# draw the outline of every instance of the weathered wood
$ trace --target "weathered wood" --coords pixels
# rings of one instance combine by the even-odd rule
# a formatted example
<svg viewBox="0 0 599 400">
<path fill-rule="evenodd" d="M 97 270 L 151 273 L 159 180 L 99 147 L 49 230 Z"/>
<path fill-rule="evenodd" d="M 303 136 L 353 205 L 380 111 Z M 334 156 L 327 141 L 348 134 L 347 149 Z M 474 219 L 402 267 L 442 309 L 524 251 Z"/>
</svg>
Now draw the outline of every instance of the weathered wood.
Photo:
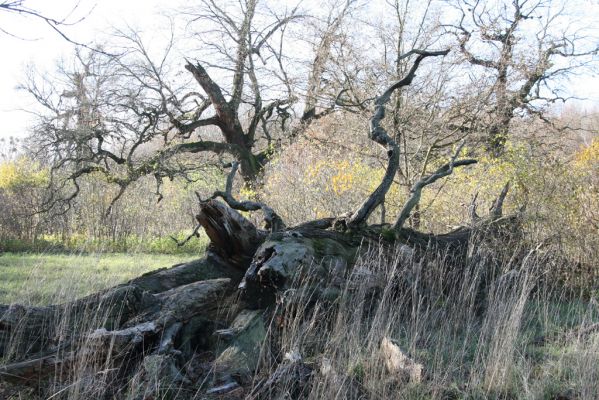
<svg viewBox="0 0 599 400">
<path fill-rule="evenodd" d="M 200 203 L 201 211 L 197 217 L 199 223 L 201 224 L 211 241 L 211 249 L 215 252 L 228 263 L 244 271 L 256 250 L 266 236 L 266 232 L 260 231 L 248 220 L 236 211 L 215 199 Z"/>
<path fill-rule="evenodd" d="M 132 380 L 145 388 L 143 392 L 151 391 L 151 382 L 176 383 L 184 381 L 181 374 L 172 372 L 192 357 L 198 346 L 215 347 L 218 338 L 205 339 L 228 318 L 238 312 L 236 307 L 230 308 L 230 300 L 226 297 L 233 293 L 255 251 L 266 235 L 235 211 L 216 200 L 202 204 L 202 211 L 198 218 L 213 242 L 204 259 L 151 272 L 125 283 L 70 303 L 40 307 L 27 307 L 18 305 L 0 306 L 0 355 L 22 360 L 2 366 L 0 380 L 38 385 L 47 376 L 59 377 L 54 372 L 60 369 L 62 375 L 83 357 L 89 361 L 119 363 L 137 361 L 126 368 L 127 374 L 134 373 Z M 157 374 L 162 375 L 158 381 L 150 376 Z"/>
<path fill-rule="evenodd" d="M 223 278 L 228 278 L 237 283 L 243 277 L 243 272 L 229 264 L 214 252 L 208 251 L 204 258 L 173 266 L 169 268 L 164 268 L 152 271 L 130 281 L 126 284 L 135 286 L 145 291 L 152 293 L 159 293 L 187 284 L 204 280 Z"/>
<path fill-rule="evenodd" d="M 253 259 L 239 287 L 242 291 L 242 299 L 251 307 L 265 307 L 274 303 L 276 294 L 285 291 L 294 282 L 303 281 L 307 284 L 308 280 L 313 282 L 315 287 L 309 288 L 315 292 L 322 292 L 327 287 L 344 276 L 347 268 L 354 260 L 359 244 L 352 245 L 350 240 L 335 240 L 334 237 L 346 238 L 345 236 L 332 232 L 328 234 L 315 234 L 315 231 L 310 231 L 310 238 L 297 231 L 289 231 L 284 233 L 271 235 L 257 250 Z"/>
<path fill-rule="evenodd" d="M 100 313 L 102 317 L 102 326 L 108 329 L 115 329 L 148 307 L 154 299 L 146 294 L 155 294 L 198 281 L 220 278 L 228 278 L 236 285 L 242 278 L 244 272 L 227 263 L 214 253 L 208 252 L 207 256 L 203 259 L 150 272 L 121 285 L 90 295 L 70 303 L 40 307 L 28 307 L 20 305 L 0 305 L 0 356 L 4 356 L 11 351 L 16 356 L 35 353 L 52 344 L 52 340 L 56 336 L 57 330 L 67 331 L 76 336 L 82 329 L 89 329 L 88 323 L 91 314 L 96 318 Z"/>
<path fill-rule="evenodd" d="M 242 310 L 228 329 L 219 330 L 215 332 L 224 345 L 224 348 L 214 362 L 215 373 L 220 381 L 224 380 L 233 375 L 249 379 L 259 363 L 261 355 L 267 334 L 267 323 L 264 318 L 265 314 L 264 310 Z"/>
<path fill-rule="evenodd" d="M 53 373 L 56 368 L 64 370 L 79 356 L 78 352 L 85 352 L 87 357 L 93 354 L 94 359 L 99 360 L 130 357 L 131 352 L 155 348 L 151 353 L 165 354 L 169 351 L 168 339 L 172 340 L 172 329 L 179 330 L 184 323 L 199 314 L 207 318 L 214 318 L 219 308 L 224 307 L 220 300 L 233 289 L 230 279 L 225 278 L 196 282 L 153 295 L 151 300 L 144 303 L 146 308 L 124 323 L 122 329 L 109 329 L 102 327 L 86 334 L 84 339 L 72 343 L 86 343 L 83 349 L 71 349 L 65 353 L 57 349 L 52 353 L 24 361 L 6 365 L 0 368 L 0 380 L 16 381 L 29 381 L 36 377 L 42 377 Z M 164 331 L 167 337 L 165 342 L 160 336 Z"/>
<path fill-rule="evenodd" d="M 276 232 L 261 231 L 241 215 L 221 202 L 210 200 L 202 204 L 198 218 L 212 242 L 204 259 L 145 274 L 128 282 L 70 303 L 44 307 L 0 306 L 0 354 L 8 355 L 13 362 L 0 368 L 0 381 L 42 387 L 45 378 L 68 380 L 71 368 L 93 372 L 95 367 L 111 371 L 115 387 L 110 392 L 140 398 L 162 395 L 175 388 L 186 387 L 225 396 L 247 384 L 260 362 L 273 317 L 276 301 L 288 305 L 296 301 L 308 306 L 313 302 L 333 304 L 342 291 L 344 281 L 358 255 L 372 244 L 393 246 L 399 242 L 408 247 L 415 258 L 431 247 L 441 248 L 459 258 L 463 256 L 474 234 L 499 236 L 513 220 L 505 217 L 492 220 L 482 219 L 471 226 L 463 227 L 444 235 L 425 234 L 405 228 L 395 231 L 391 225 L 359 226 L 349 229 L 338 222 L 346 219 L 325 219 Z M 276 392 L 282 381 L 294 385 L 310 380 L 311 369 L 300 363 L 282 363 L 262 386 L 261 397 Z M 363 285 L 383 285 L 387 283 L 364 280 Z M 396 348 L 388 344 L 384 346 L 388 354 Z M 200 363 L 194 361 L 199 355 L 205 360 Z M 417 381 L 417 376 L 411 373 L 409 379 Z M 190 370 L 188 365 L 197 365 L 197 370 Z"/>
<path fill-rule="evenodd" d="M 66 355 L 59 356 L 56 354 L 49 355 L 24 361 L 2 366 L 0 366 L 0 381 L 16 382 L 22 384 L 35 383 L 54 372 L 58 369 L 70 365 L 74 360 L 74 355 L 70 353 Z"/>
<path fill-rule="evenodd" d="M 226 181 L 225 191 L 216 191 L 211 198 L 212 199 L 219 197 L 223 199 L 227 204 L 230 207 L 235 210 L 247 212 L 261 210 L 264 217 L 265 229 L 272 232 L 278 231 L 284 229 L 285 225 L 281 217 L 270 207 L 264 203 L 249 200 L 239 201 L 233 197 L 232 191 L 233 189 L 233 183 L 239 164 L 238 162 L 232 162 L 231 169 Z"/>
<path fill-rule="evenodd" d="M 146 302 L 151 300 L 142 290 L 133 285 L 125 284 L 91 295 L 70 303 L 40 307 L 28 307 L 20 305 L 0 306 L 0 356 L 5 356 L 10 352 L 12 357 L 17 357 L 38 352 L 54 344 L 60 330 L 63 341 L 65 332 L 69 336 L 76 335 L 83 329 L 90 329 L 89 323 L 93 323 L 110 328 L 117 327 L 146 307 Z"/>
<path fill-rule="evenodd" d="M 264 399 L 283 398 L 300 399 L 308 397 L 311 389 L 310 383 L 316 371 L 300 359 L 294 360 L 285 359 L 267 379 L 257 384 L 251 394 L 251 399 Z"/>
<path fill-rule="evenodd" d="M 420 383 L 423 379 L 423 372 L 424 368 L 422 364 L 416 362 L 411 358 L 406 355 L 394 341 L 387 337 L 384 337 L 381 342 L 380 349 L 382 358 L 388 373 L 392 374 L 394 378 L 402 382 Z"/>
</svg>

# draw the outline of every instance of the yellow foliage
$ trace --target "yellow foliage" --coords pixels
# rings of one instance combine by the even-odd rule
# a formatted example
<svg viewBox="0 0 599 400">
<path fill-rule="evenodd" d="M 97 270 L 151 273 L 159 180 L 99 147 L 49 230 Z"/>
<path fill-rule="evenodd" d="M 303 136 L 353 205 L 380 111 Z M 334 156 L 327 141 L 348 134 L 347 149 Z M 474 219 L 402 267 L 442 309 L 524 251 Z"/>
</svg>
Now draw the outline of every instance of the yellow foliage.
<svg viewBox="0 0 599 400">
<path fill-rule="evenodd" d="M 241 199 L 250 200 L 254 200 L 257 198 L 258 194 L 252 187 L 246 186 L 245 185 L 240 188 L 239 193 Z"/>
<path fill-rule="evenodd" d="M 575 156 L 575 163 L 577 167 L 584 168 L 599 165 L 599 139 L 595 139 L 590 145 L 585 147 L 578 152 Z"/>
<path fill-rule="evenodd" d="M 507 182 L 512 183 L 503 209 L 506 215 L 516 212 L 524 205 L 526 209 L 525 228 L 531 241 L 538 241 L 559 235 L 566 251 L 575 252 L 581 242 L 598 246 L 599 207 L 599 140 L 581 150 L 570 160 L 561 159 L 558 154 L 549 154 L 531 142 L 513 140 L 505 143 L 505 151 L 501 157 L 492 157 L 474 149 L 464 148 L 461 157 L 471 156 L 479 160 L 476 165 L 455 169 L 452 175 L 429 186 L 423 192 L 419 209 L 419 230 L 441 233 L 468 222 L 472 199 L 477 193 L 477 207 L 479 216 L 486 217 L 489 208 Z M 337 151 L 312 143 L 302 142 L 275 157 L 269 166 L 261 192 L 262 198 L 280 212 L 285 220 L 297 223 L 316 218 L 340 215 L 355 208 L 380 184 L 386 169 L 372 157 L 359 155 L 349 150 Z M 394 183 L 385 197 L 386 222 L 394 222 L 408 195 L 408 187 Z M 446 155 L 430 161 L 426 173 L 433 171 L 448 161 Z M 373 212 L 372 221 L 380 221 L 381 209 Z M 415 165 L 412 173 L 421 166 Z M 419 177 L 412 176 L 412 182 Z"/>
<path fill-rule="evenodd" d="M 337 196 L 341 196 L 346 193 L 351 192 L 365 193 L 372 190 L 379 182 L 384 170 L 371 167 L 361 161 L 350 161 L 345 158 L 340 160 L 320 160 L 311 165 L 306 169 L 305 176 L 305 182 L 312 185 L 320 183 L 324 177 L 325 187 L 321 188 L 328 193 Z"/>
<path fill-rule="evenodd" d="M 0 165 L 0 189 L 11 190 L 15 190 L 20 188 L 39 187 L 46 185 L 49 179 L 49 175 L 47 170 L 40 167 L 38 163 L 32 161 L 24 157 L 20 157 L 17 160 L 5 162 Z"/>
</svg>

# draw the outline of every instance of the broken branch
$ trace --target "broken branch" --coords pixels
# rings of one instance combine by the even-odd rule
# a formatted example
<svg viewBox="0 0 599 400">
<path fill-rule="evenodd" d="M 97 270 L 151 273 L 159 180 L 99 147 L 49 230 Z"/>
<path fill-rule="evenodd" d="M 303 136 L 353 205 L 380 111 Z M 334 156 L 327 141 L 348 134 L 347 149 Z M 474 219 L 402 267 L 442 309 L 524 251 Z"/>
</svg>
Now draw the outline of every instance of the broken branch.
<svg viewBox="0 0 599 400">
<path fill-rule="evenodd" d="M 249 200 L 239 201 L 234 198 L 232 194 L 233 183 L 239 164 L 236 160 L 231 166 L 231 170 L 227 178 L 225 189 L 225 191 L 217 191 L 212 195 L 211 200 L 220 197 L 233 209 L 241 211 L 253 211 L 262 210 L 264 215 L 265 227 L 266 229 L 274 232 L 284 229 L 285 225 L 281 217 L 270 207 L 263 203 Z"/>
</svg>

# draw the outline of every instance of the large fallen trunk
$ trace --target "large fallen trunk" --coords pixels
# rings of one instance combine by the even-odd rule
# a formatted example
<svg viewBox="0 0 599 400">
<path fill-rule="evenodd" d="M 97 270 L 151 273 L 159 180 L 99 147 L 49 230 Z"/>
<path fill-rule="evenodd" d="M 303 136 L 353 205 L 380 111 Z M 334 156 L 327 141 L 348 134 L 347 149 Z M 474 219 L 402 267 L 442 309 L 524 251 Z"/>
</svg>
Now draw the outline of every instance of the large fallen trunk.
<svg viewBox="0 0 599 400">
<path fill-rule="evenodd" d="M 7 362 L 0 369 L 0 382 L 34 386 L 42 397 L 55 392 L 57 380 L 69 388 L 69 382 L 91 379 L 101 371 L 107 384 L 101 390 L 104 395 L 150 398 L 158 393 L 175 390 L 184 399 L 183 393 L 205 391 L 216 395 L 242 388 L 266 353 L 277 359 L 276 350 L 265 348 L 274 303 L 298 281 L 314 301 L 333 302 L 339 294 L 349 269 L 360 252 L 372 243 L 390 245 L 398 239 L 416 249 L 439 245 L 456 252 L 468 243 L 472 230 L 465 228 L 444 236 L 425 235 L 405 229 L 398 235 L 385 235 L 388 226 L 368 227 L 358 230 L 339 229 L 339 220 L 326 219 L 275 232 L 262 231 L 234 210 L 215 200 L 203 202 L 198 219 L 211 241 L 204 259 L 151 272 L 125 283 L 70 303 L 43 307 L 0 306 L 0 353 Z"/>
<path fill-rule="evenodd" d="M 231 279 L 223 278 L 196 282 L 174 288 L 158 294 L 152 294 L 125 287 L 121 289 L 128 292 L 138 291 L 138 298 L 133 297 L 121 298 L 122 306 L 126 306 L 131 298 L 135 304 L 135 308 L 130 308 L 119 316 L 122 323 L 113 323 L 109 326 L 97 326 L 92 332 L 83 332 L 69 327 L 69 337 L 61 337 L 57 343 L 48 344 L 44 352 L 32 359 L 0 367 L 0 372 L 5 380 L 24 381 L 36 380 L 48 374 L 54 375 L 57 369 L 64 369 L 77 360 L 78 345 L 86 348 L 95 361 L 101 361 L 114 357 L 122 357 L 132 351 L 140 351 L 149 338 L 161 334 L 159 352 L 165 352 L 169 345 L 165 340 L 171 340 L 175 334 L 196 317 L 201 315 L 205 323 L 216 320 L 217 314 L 221 310 L 223 298 L 231 290 Z M 86 311 L 74 310 L 74 314 L 81 313 L 78 317 L 98 319 L 93 313 L 100 313 L 102 319 L 107 320 L 117 314 L 111 305 L 96 304 L 101 308 Z M 188 345 L 187 341 L 193 341 L 197 332 L 189 332 L 181 338 L 183 345 Z M 69 317 L 69 323 L 75 318 L 67 313 L 64 317 Z M 23 336 L 22 340 L 27 343 L 31 337 Z M 104 306 L 110 309 L 107 319 Z M 65 329 L 57 325 L 55 329 Z"/>
<path fill-rule="evenodd" d="M 53 340 L 58 334 L 57 330 L 68 331 L 73 335 L 79 334 L 82 328 L 88 328 L 90 315 L 101 316 L 100 326 L 109 329 L 117 329 L 151 305 L 155 298 L 149 294 L 156 295 L 191 283 L 218 278 L 228 278 L 235 282 L 239 281 L 243 275 L 244 271 L 229 264 L 212 251 L 203 259 L 154 271 L 117 286 L 86 297 L 71 303 L 38 307 L 26 307 L 16 304 L 8 306 L 0 304 L 0 357 L 9 353 L 13 356 L 35 353 L 55 344 Z M 24 342 L 15 338 L 26 338 Z"/>
</svg>

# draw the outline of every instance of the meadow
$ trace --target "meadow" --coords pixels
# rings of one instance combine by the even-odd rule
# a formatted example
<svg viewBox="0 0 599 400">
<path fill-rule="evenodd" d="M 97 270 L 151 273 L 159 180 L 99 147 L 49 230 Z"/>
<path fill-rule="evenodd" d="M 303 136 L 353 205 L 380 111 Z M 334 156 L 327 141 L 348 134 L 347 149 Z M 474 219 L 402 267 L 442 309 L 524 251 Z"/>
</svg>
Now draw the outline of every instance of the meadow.
<svg viewBox="0 0 599 400">
<path fill-rule="evenodd" d="M 71 253 L 63 254 L 41 253 L 1 253 L 0 258 L 0 304 L 6 304 L 17 303 L 31 305 L 46 305 L 52 303 L 60 303 L 67 300 L 87 295 L 101 289 L 121 283 L 147 272 L 185 262 L 201 257 L 201 255 L 183 254 L 105 253 Z"/>
<path fill-rule="evenodd" d="M 546 279 L 546 266 L 559 260 L 553 247 L 529 252 L 524 259 L 514 257 L 509 249 L 495 249 L 487 254 L 476 245 L 479 256 L 457 271 L 442 255 L 430 254 L 424 262 L 409 258 L 400 252 L 383 252 L 377 247 L 365 251 L 345 280 L 340 296 L 334 304 L 318 303 L 311 307 L 310 282 L 295 281 L 279 311 L 288 317 L 268 330 L 269 337 L 285 354 L 300 353 L 304 363 L 316 371 L 310 385 L 298 388 L 291 380 L 272 393 L 273 398 L 285 398 L 281 393 L 300 393 L 298 398 L 395 399 L 503 399 L 596 399 L 599 394 L 599 304 L 593 291 L 568 291 L 551 279 Z M 192 255 L 121 254 L 9 254 L 0 255 L 0 266 L 6 279 L 1 282 L 2 302 L 41 305 L 71 300 L 155 269 L 197 258 Z M 57 380 L 50 390 L 66 400 L 103 394 L 110 380 L 102 374 L 109 360 L 96 365 L 84 358 L 72 385 L 64 386 Z M 389 337 L 413 360 L 423 366 L 422 377 L 406 380 L 387 371 L 380 344 Z M 246 396 L 278 367 L 268 362 L 268 346 L 260 350 L 263 356 Z M 204 399 L 182 387 L 160 388 L 159 399 Z M 0 394 L 10 399 L 39 398 L 31 387 L 22 387 L 16 393 L 0 384 Z M 87 317 L 88 321 L 104 320 L 102 311 L 95 310 Z M 486 284 L 489 270 L 496 279 Z M 26 338 L 14 337 L 15 343 Z M 480 290 L 487 291 L 483 300 Z"/>
</svg>

